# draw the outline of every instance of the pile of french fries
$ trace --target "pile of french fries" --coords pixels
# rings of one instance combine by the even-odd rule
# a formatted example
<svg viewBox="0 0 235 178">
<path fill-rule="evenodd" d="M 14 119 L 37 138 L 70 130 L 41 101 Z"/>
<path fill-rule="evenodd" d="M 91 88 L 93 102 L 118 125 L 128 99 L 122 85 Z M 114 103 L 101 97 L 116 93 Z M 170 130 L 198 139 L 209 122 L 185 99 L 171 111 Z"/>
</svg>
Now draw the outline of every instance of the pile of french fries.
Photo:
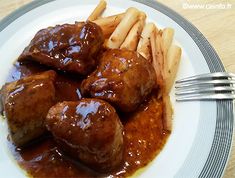
<svg viewBox="0 0 235 178">
<path fill-rule="evenodd" d="M 173 112 L 170 100 L 169 94 L 174 83 L 175 79 L 178 69 L 181 57 L 181 48 L 173 43 L 174 35 L 174 29 L 170 28 L 159 29 L 154 23 L 150 22 L 145 22 L 147 17 L 145 13 L 133 7 L 128 8 L 124 13 L 117 14 L 112 16 L 104 17 L 100 17 L 103 12 L 106 8 L 107 4 L 104 0 L 101 0 L 88 18 L 89 21 L 92 21 L 101 27 L 106 38 L 105 43 L 105 47 L 113 49 L 126 49 L 136 51 L 148 60 L 153 66 L 155 70 L 157 78 L 157 82 L 159 89 L 159 96 L 162 97 L 164 106 L 164 126 L 166 130 L 171 131 L 172 127 L 172 118 Z"/>
</svg>

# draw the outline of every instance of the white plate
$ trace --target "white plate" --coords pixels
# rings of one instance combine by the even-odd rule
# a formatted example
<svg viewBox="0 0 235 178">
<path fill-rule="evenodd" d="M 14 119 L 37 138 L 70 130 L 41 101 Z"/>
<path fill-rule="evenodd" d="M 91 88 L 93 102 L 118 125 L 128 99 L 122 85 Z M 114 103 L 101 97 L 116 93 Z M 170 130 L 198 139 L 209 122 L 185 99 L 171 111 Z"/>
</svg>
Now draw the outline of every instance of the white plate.
<svg viewBox="0 0 235 178">
<path fill-rule="evenodd" d="M 173 131 L 163 150 L 143 172 L 140 176 L 145 177 L 165 178 L 172 177 L 186 178 L 201 177 L 221 177 L 227 161 L 231 145 L 233 128 L 233 105 L 232 101 L 219 101 L 201 102 L 200 101 L 175 103 L 174 99 L 173 90 L 171 95 L 175 113 Z M 55 1 L 49 0 L 36 1 L 20 9 L 3 20 L 0 24 L 0 73 L 0 85 L 1 87 L 4 83 L 13 63 L 28 44 L 38 30 L 53 25 L 67 23 L 74 23 L 74 21 L 85 20 L 98 2 L 98 0 L 75 1 L 59 0 Z M 158 27 L 173 27 L 175 30 L 175 42 L 181 46 L 183 51 L 182 60 L 178 74 L 177 79 L 197 74 L 219 71 L 224 71 L 223 66 L 214 50 L 200 32 L 188 22 L 170 9 L 156 2 L 150 0 L 138 2 L 127 0 L 122 1 L 118 0 L 108 1 L 108 7 L 104 14 L 105 16 L 122 12 L 129 7 L 133 6 L 147 13 L 148 21 L 155 22 Z M 7 147 L 7 129 L 5 121 L 1 119 L 0 128 L 1 132 L 0 137 L 0 172 L 5 178 L 9 177 L 25 177 L 24 171 L 18 167 Z"/>
</svg>

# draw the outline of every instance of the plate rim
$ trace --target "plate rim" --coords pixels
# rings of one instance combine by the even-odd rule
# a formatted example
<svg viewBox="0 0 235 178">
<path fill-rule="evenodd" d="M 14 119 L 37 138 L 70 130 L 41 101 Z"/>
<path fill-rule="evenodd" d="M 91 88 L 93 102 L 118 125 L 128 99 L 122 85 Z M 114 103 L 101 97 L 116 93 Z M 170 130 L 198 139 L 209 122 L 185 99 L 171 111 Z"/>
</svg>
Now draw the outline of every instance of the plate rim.
<svg viewBox="0 0 235 178">
<path fill-rule="evenodd" d="M 222 177 L 229 159 L 230 154 L 232 145 L 234 125 L 234 114 L 235 116 L 234 108 L 234 104 L 233 100 L 223 100 L 219 101 L 216 101 L 216 123 L 212 145 L 209 152 L 206 162 L 203 167 L 199 175 L 200 178 L 213 177 Z M 194 25 L 179 14 L 173 10 L 155 0 L 130 0 L 140 3 L 144 4 L 162 13 L 167 16 L 175 22 L 185 30 L 196 44 L 204 57 L 211 73 L 214 72 L 220 72 L 225 71 L 224 67 L 221 60 L 215 50 L 204 36 Z M 35 0 L 25 5 L 14 11 L 5 17 L 0 21 L 0 32 L 4 30 L 4 29 L 18 18 L 31 10 L 50 2 L 54 1 L 56 0 L 41 0 L 39 1 Z M 224 145 L 224 139 L 227 142 Z"/>
</svg>

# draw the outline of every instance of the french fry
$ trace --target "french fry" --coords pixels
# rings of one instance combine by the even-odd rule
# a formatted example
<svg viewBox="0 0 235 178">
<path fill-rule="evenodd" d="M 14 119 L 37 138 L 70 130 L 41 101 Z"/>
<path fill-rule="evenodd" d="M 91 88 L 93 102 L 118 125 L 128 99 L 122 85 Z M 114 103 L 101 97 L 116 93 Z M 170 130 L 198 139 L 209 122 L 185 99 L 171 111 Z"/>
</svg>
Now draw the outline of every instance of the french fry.
<svg viewBox="0 0 235 178">
<path fill-rule="evenodd" d="M 165 77 L 167 78 L 168 73 L 167 69 L 168 71 L 169 66 L 167 58 L 168 49 L 169 49 L 172 43 L 174 35 L 174 29 L 170 28 L 165 28 L 162 33 L 162 48 L 164 60 L 164 67 L 163 65 Z"/>
<path fill-rule="evenodd" d="M 172 121 L 173 111 L 169 95 L 164 95 L 162 96 L 163 102 L 163 126 L 165 130 L 170 131 L 172 130 Z"/>
<path fill-rule="evenodd" d="M 142 31 L 145 24 L 146 14 L 144 12 L 140 12 L 139 19 L 131 29 L 128 34 L 126 38 L 122 44 L 120 48 L 120 49 L 124 49 L 124 48 L 126 49 L 135 51 L 137 48 L 138 43 L 140 35 Z"/>
<path fill-rule="evenodd" d="M 161 32 L 160 30 L 157 34 L 156 39 L 157 56 L 157 60 L 158 60 L 162 71 L 162 75 L 164 75 L 164 58 L 162 48 L 162 41 Z"/>
<path fill-rule="evenodd" d="M 107 3 L 105 2 L 107 1 L 101 0 L 100 0 L 99 4 L 98 4 L 91 14 L 88 18 L 87 20 L 92 21 L 96 20 L 102 13 L 106 8 Z"/>
<path fill-rule="evenodd" d="M 150 36 L 152 32 L 153 32 L 156 27 L 154 23 L 147 23 L 144 27 L 143 31 L 142 31 L 141 35 L 137 48 L 137 52 L 147 59 L 149 61 L 151 61 L 151 52 L 150 54 L 151 49 L 149 48 L 151 48 L 150 43 Z"/>
<path fill-rule="evenodd" d="M 104 49 L 105 48 L 107 43 L 108 39 L 106 38 L 103 44 Z"/>
<path fill-rule="evenodd" d="M 118 24 L 119 24 L 123 17 L 124 17 L 125 13 L 123 13 L 115 15 L 102 18 L 96 19 L 98 20 L 92 21 L 101 27 L 105 38 L 109 38 L 110 36 L 116 28 Z"/>
<path fill-rule="evenodd" d="M 152 56 L 152 64 L 155 70 L 156 75 L 157 79 L 157 84 L 158 84 L 160 88 L 160 92 L 162 90 L 164 81 L 163 82 L 162 69 L 162 65 L 161 67 L 160 60 L 162 59 L 159 59 L 158 51 L 157 47 L 156 40 L 158 30 L 157 28 L 151 33 L 150 40 Z"/>
<path fill-rule="evenodd" d="M 138 19 L 141 20 L 145 21 L 147 16 L 146 15 L 142 10 L 141 12 L 140 10 Z"/>
<path fill-rule="evenodd" d="M 139 12 L 137 9 L 132 7 L 133 8 L 128 8 L 123 18 L 114 31 L 111 35 L 106 45 L 107 45 L 106 47 L 110 48 L 115 49 L 119 48 L 125 39 L 129 31 L 136 22 L 138 20 Z"/>
<path fill-rule="evenodd" d="M 172 43 L 174 35 L 174 29 L 170 28 L 166 28 L 163 30 L 162 37 L 162 47 L 164 55 L 166 55 L 168 50 Z"/>
<path fill-rule="evenodd" d="M 179 65 L 181 58 L 181 54 L 182 52 L 180 47 L 175 45 L 171 45 L 169 49 L 167 54 L 166 59 L 168 61 L 168 65 L 166 77 L 166 90 L 165 88 L 166 93 L 169 93 L 174 83 L 179 66 Z"/>
<path fill-rule="evenodd" d="M 165 77 L 164 62 L 164 57 L 162 49 L 162 35 L 161 37 L 162 33 L 161 32 L 163 31 L 159 30 L 156 36 L 156 40 L 155 38 L 156 44 L 156 48 L 157 54 L 156 52 L 157 58 L 157 60 L 159 64 L 160 68 L 159 70 L 160 70 L 162 78 L 162 82 L 161 79 L 160 77 L 160 81 L 158 81 L 159 83 L 160 90 L 160 94 L 161 96 L 164 92 L 165 94 Z"/>
</svg>

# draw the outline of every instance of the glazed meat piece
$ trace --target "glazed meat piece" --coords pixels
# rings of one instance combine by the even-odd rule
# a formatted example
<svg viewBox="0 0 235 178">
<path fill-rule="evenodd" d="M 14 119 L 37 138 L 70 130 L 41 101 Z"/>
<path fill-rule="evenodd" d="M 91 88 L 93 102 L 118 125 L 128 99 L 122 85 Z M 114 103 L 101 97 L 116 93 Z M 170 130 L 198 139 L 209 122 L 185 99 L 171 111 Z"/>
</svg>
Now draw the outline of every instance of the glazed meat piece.
<svg viewBox="0 0 235 178">
<path fill-rule="evenodd" d="M 103 99 L 111 103 L 119 109 L 125 112 L 129 112 L 135 110 L 138 106 L 146 97 L 152 90 L 156 83 L 156 76 L 154 70 L 152 66 L 145 58 L 133 51 L 114 49 L 105 52 L 100 60 L 97 70 L 92 73 L 87 79 L 82 82 L 81 89 L 82 93 L 85 95 L 98 98 Z"/>
<path fill-rule="evenodd" d="M 45 29 L 40 30 L 31 41 L 28 47 L 27 46 L 20 56 L 18 60 L 20 61 L 24 61 L 29 59 L 52 67 L 56 69 L 80 74 L 85 75 L 89 73 L 93 70 L 96 65 L 96 56 L 101 48 L 104 41 L 103 34 L 101 28 L 97 25 L 91 22 L 79 22 L 75 24 L 70 24 L 58 25 L 54 27 L 49 27 Z"/>
<path fill-rule="evenodd" d="M 4 113 L 7 120 L 9 130 L 11 139 L 16 146 L 22 146 L 37 137 L 44 133 L 46 130 L 44 123 L 47 113 L 50 107 L 54 105 L 55 97 L 54 81 L 57 74 L 53 71 L 48 71 L 40 74 L 32 75 L 10 83 L 4 85 L 1 90 L 1 97 Z"/>
<path fill-rule="evenodd" d="M 77 159 L 81 161 L 90 167 L 97 170 L 102 172 L 111 170 L 118 166 L 121 162 L 123 157 L 123 127 L 117 114 L 115 110 L 111 105 L 104 101 L 97 99 L 83 99 L 77 102 L 71 101 L 58 103 L 49 110 L 46 120 L 46 125 L 48 129 L 53 135 L 58 144 L 61 149 L 72 157 Z"/>
</svg>

